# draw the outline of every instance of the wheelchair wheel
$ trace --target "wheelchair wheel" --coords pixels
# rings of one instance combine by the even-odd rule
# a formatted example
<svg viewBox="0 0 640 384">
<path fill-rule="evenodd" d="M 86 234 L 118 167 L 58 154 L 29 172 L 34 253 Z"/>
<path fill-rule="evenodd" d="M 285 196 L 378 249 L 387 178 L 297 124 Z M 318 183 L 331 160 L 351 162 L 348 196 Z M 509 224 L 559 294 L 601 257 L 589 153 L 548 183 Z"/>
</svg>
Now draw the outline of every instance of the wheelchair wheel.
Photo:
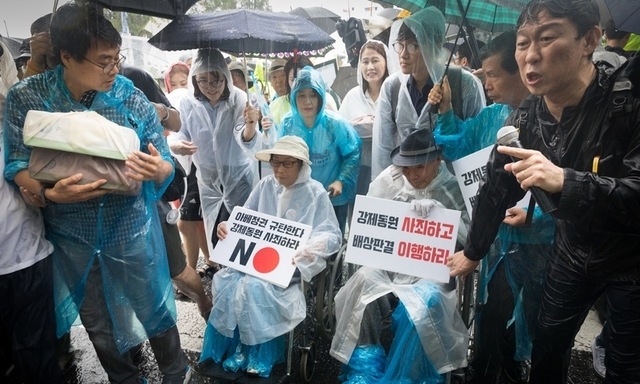
<svg viewBox="0 0 640 384">
<path fill-rule="evenodd" d="M 315 345 L 312 341 L 307 347 L 300 347 L 300 375 L 303 382 L 307 383 L 311 382 L 315 370 L 316 358 L 316 349 Z"/>
<path fill-rule="evenodd" d="M 315 310 L 316 326 L 319 333 L 325 340 L 329 341 L 332 339 L 335 321 L 334 318 L 333 308 L 327 306 L 332 304 L 332 300 L 328 301 L 328 286 L 331 279 L 326 277 L 330 274 L 326 271 L 323 271 L 316 282 Z"/>
</svg>

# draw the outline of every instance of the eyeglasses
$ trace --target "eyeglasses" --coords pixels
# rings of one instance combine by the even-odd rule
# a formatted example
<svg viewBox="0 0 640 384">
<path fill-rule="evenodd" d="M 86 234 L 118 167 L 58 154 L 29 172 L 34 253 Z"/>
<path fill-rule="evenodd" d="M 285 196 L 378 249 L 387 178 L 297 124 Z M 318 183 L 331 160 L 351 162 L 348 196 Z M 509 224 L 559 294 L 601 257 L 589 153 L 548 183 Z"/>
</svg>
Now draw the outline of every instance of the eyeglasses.
<svg viewBox="0 0 640 384">
<path fill-rule="evenodd" d="M 413 43 L 409 44 L 399 43 L 401 42 L 396 42 L 392 45 L 396 53 L 400 54 L 406 49 L 409 54 L 413 54 L 417 51 L 419 47 L 418 45 Z"/>
<path fill-rule="evenodd" d="M 197 80 L 196 82 L 200 88 L 207 88 L 211 89 L 212 88 L 216 88 L 220 86 L 224 83 L 224 79 L 218 79 L 213 81 Z"/>
<path fill-rule="evenodd" d="M 292 168 L 295 164 L 299 162 L 300 161 L 282 161 L 270 160 L 269 163 L 270 164 L 272 168 L 277 168 L 281 166 L 282 166 L 285 168 Z"/>
<path fill-rule="evenodd" d="M 101 64 L 94 62 L 91 60 L 85 57 L 82 59 L 86 60 L 91 63 L 97 67 L 102 69 L 103 74 L 108 74 L 112 72 L 114 68 L 116 68 L 120 69 L 126 59 L 126 57 L 120 54 L 118 60 L 114 62 L 111 62 L 107 64 Z"/>
</svg>

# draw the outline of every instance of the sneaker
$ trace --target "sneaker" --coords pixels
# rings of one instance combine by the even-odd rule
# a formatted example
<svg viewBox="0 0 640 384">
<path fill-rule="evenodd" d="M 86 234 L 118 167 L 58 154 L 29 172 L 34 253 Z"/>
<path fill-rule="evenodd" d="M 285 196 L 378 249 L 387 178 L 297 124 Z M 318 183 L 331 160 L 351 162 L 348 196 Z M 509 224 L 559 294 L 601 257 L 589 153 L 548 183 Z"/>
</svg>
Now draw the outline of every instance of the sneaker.
<svg viewBox="0 0 640 384">
<path fill-rule="evenodd" d="M 598 335 L 592 344 L 592 348 L 593 368 L 597 375 L 604 379 L 606 374 L 605 357 L 605 347 L 600 335 L 599 337 Z"/>
</svg>

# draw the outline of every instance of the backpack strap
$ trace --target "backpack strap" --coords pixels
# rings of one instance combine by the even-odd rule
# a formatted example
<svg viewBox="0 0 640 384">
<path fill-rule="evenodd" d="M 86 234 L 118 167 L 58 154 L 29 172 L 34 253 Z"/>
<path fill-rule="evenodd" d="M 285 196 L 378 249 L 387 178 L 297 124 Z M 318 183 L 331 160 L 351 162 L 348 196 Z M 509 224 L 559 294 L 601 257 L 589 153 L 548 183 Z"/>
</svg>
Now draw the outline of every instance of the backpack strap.
<svg viewBox="0 0 640 384">
<path fill-rule="evenodd" d="M 518 108 L 515 122 L 517 130 L 521 132 L 528 129 L 528 125 L 531 121 L 530 117 L 532 113 L 536 113 L 533 110 L 534 104 L 530 98 L 531 97 L 526 97 Z M 530 226 L 532 222 L 536 202 L 532 195 L 529 202 L 526 216 L 524 226 Z"/>
<path fill-rule="evenodd" d="M 401 81 L 399 77 L 395 77 L 393 84 L 392 82 L 391 95 L 391 108 L 392 120 L 396 122 L 396 118 L 395 113 L 398 102 L 399 94 L 401 86 Z"/>
<path fill-rule="evenodd" d="M 639 89 L 640 83 L 640 56 L 634 56 L 616 70 L 609 78 L 613 83 L 611 86 L 611 95 L 609 99 L 609 117 L 615 119 L 632 113 L 634 100 L 636 97 L 640 97 Z"/>
</svg>

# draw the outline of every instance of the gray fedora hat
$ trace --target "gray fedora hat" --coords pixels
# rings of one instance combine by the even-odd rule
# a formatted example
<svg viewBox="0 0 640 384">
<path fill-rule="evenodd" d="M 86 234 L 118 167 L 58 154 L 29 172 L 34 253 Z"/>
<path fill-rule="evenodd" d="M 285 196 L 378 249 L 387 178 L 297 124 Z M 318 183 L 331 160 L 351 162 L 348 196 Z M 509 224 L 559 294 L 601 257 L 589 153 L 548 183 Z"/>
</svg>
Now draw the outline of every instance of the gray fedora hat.
<svg viewBox="0 0 640 384">
<path fill-rule="evenodd" d="M 424 164 L 435 160 L 441 156 L 442 152 L 442 148 L 436 145 L 431 129 L 420 129 L 413 132 L 405 138 L 401 145 L 395 148 L 390 154 L 391 162 L 397 166 L 414 166 Z"/>
</svg>

